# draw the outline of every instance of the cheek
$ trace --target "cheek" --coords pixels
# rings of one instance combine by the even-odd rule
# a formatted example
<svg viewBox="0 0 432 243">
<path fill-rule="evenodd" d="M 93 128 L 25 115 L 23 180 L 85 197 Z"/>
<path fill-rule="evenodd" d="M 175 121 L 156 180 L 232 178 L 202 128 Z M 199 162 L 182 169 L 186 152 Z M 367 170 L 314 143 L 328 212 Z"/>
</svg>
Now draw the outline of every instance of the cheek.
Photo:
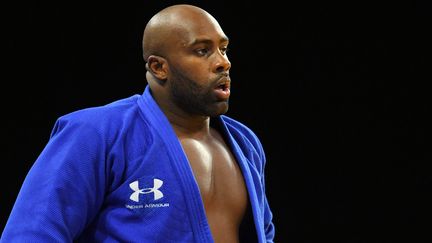
<svg viewBox="0 0 432 243">
<path fill-rule="evenodd" d="M 214 75 L 211 71 L 208 61 L 203 58 L 199 58 L 195 56 L 184 56 L 177 55 L 177 59 L 170 59 L 169 66 L 170 73 L 168 79 L 181 83 L 186 83 L 186 85 L 190 85 L 191 82 L 194 83 L 194 86 L 198 86 L 201 92 L 206 92 L 213 83 Z"/>
<path fill-rule="evenodd" d="M 198 58 L 194 57 L 192 58 L 187 58 L 179 59 L 173 67 L 174 67 L 180 72 L 191 79 L 197 80 L 204 80 L 208 77 L 209 73 L 209 67 L 205 61 L 201 58 Z"/>
<path fill-rule="evenodd" d="M 200 86 L 207 86 L 208 84 L 208 76 L 206 72 L 203 72 L 203 69 L 197 67 L 197 66 L 193 67 L 187 66 L 189 67 L 177 67 L 174 69 L 172 69 L 172 79 L 178 81 L 188 83 L 194 83 Z"/>
</svg>

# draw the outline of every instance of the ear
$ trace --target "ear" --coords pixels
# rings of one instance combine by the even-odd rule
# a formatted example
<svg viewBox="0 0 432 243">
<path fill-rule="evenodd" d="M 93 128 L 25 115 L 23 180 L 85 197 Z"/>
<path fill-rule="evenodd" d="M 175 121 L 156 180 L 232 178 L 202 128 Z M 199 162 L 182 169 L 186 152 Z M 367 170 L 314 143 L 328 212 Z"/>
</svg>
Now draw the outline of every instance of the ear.
<svg viewBox="0 0 432 243">
<path fill-rule="evenodd" d="M 159 56 L 151 55 L 150 55 L 147 60 L 146 69 L 154 75 L 157 79 L 162 80 L 166 80 L 167 76 L 167 62 L 165 58 Z"/>
</svg>

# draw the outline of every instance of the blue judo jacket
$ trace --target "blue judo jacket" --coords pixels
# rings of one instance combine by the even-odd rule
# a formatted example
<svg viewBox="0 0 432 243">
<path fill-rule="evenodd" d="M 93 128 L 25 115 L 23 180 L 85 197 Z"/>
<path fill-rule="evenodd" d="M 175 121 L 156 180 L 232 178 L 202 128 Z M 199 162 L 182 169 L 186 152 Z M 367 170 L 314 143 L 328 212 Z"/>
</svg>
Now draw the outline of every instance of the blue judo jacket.
<svg viewBox="0 0 432 243">
<path fill-rule="evenodd" d="M 204 243 L 213 241 L 198 186 L 186 156 L 169 122 L 153 98 L 148 85 L 142 95 L 135 95 L 103 106 L 84 109 L 62 116 L 56 121 L 48 143 L 31 168 L 22 186 L 3 232 L 1 242 L 191 242 Z M 264 179 L 265 154 L 257 136 L 246 126 L 222 114 L 216 118 L 239 165 L 245 178 L 256 235 L 259 242 L 273 242 L 275 231 L 270 208 L 266 197 Z"/>
</svg>

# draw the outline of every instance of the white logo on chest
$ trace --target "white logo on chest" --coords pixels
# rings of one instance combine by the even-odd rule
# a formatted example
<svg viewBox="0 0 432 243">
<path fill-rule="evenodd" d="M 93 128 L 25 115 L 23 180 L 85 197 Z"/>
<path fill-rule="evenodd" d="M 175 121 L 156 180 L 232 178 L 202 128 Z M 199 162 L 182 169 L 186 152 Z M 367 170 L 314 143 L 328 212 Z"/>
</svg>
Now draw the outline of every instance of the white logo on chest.
<svg viewBox="0 0 432 243">
<path fill-rule="evenodd" d="M 140 189 L 139 186 L 139 182 L 137 181 L 135 181 L 129 184 L 129 187 L 134 191 L 131 195 L 130 198 L 132 201 L 139 202 L 139 195 L 142 194 L 146 194 L 153 193 L 154 195 L 154 200 L 157 200 L 163 197 L 163 193 L 159 190 L 162 186 L 163 185 L 163 181 L 155 178 L 154 180 L 153 178 L 153 187 L 151 188 L 144 188 Z"/>
</svg>

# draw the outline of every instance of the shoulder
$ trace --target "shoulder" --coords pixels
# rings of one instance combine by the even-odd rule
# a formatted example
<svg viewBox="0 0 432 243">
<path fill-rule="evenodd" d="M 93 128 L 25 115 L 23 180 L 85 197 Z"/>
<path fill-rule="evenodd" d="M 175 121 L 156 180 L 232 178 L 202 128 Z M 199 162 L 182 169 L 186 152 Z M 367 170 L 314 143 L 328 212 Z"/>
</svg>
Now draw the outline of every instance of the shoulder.
<svg viewBox="0 0 432 243">
<path fill-rule="evenodd" d="M 256 138 L 257 138 L 256 134 L 246 125 L 243 123 L 233 118 L 229 117 L 225 115 L 222 115 L 221 118 L 226 125 L 227 125 L 228 129 L 244 135 L 245 136 Z"/>
<path fill-rule="evenodd" d="M 255 150 L 254 152 L 259 153 L 260 157 L 264 157 L 264 153 L 263 148 L 261 142 L 259 138 L 253 130 L 243 123 L 237 120 L 227 116 L 223 115 L 220 117 L 227 127 L 228 130 L 237 142 L 240 142 L 242 146 L 247 146 Z"/>
<path fill-rule="evenodd" d="M 80 109 L 61 116 L 56 120 L 53 134 L 60 130 L 67 128 L 77 130 L 84 130 L 99 133 L 105 133 L 109 131 L 114 131 L 121 127 L 125 127 L 125 124 L 129 123 L 135 119 L 133 118 L 139 114 L 138 109 L 137 100 L 140 95 L 135 95 L 115 101 L 111 103 L 104 105 Z"/>
</svg>

